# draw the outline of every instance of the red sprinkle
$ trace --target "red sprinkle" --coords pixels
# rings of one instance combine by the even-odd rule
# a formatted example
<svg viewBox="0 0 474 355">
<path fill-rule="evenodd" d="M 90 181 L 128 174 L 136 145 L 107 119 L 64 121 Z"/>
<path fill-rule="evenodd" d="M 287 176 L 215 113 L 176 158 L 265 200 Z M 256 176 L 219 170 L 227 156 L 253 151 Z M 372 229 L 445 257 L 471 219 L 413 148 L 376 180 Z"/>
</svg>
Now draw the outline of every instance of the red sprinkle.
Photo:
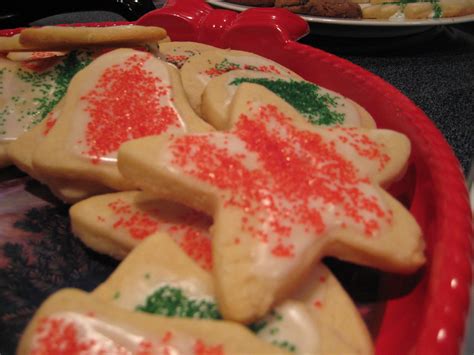
<svg viewBox="0 0 474 355">
<path fill-rule="evenodd" d="M 154 233 L 160 231 L 164 232 L 170 235 L 186 253 L 200 265 L 204 270 L 212 270 L 212 259 L 211 242 L 208 230 L 212 224 L 212 220 L 208 216 L 183 207 L 183 212 L 178 216 L 163 209 L 150 206 L 148 208 L 144 207 L 140 209 L 119 198 L 108 204 L 108 208 L 113 212 L 114 218 L 111 222 L 113 229 L 120 229 L 125 230 L 128 235 L 136 240 L 142 240 Z"/>
<path fill-rule="evenodd" d="M 51 130 L 55 125 L 57 121 L 57 117 L 56 119 L 53 114 L 54 111 L 53 111 L 49 113 L 47 118 L 46 119 L 45 123 L 45 127 L 43 131 L 43 135 L 46 136 L 48 135 Z"/>
<path fill-rule="evenodd" d="M 225 353 L 222 345 L 211 346 L 207 346 L 202 340 L 197 340 L 194 346 L 194 355 L 224 355 Z"/>
<path fill-rule="evenodd" d="M 45 317 L 39 321 L 36 331 L 37 336 L 30 352 L 33 355 L 66 355 L 85 354 L 89 352 L 93 349 L 98 350 L 105 353 L 107 350 L 112 351 L 114 355 L 128 354 L 127 350 L 120 346 L 117 346 L 112 349 L 103 349 L 97 348 L 98 344 L 92 339 L 80 339 L 77 326 L 73 321 L 68 321 L 62 318 L 54 317 Z"/>
<path fill-rule="evenodd" d="M 170 94 L 170 86 L 163 84 L 161 79 L 152 72 L 144 69 L 144 64 L 149 60 L 155 60 L 151 54 L 143 53 L 130 56 L 124 63 L 112 65 L 104 71 L 98 81 L 96 87 L 83 96 L 80 100 L 87 101 L 86 111 L 90 116 L 85 135 L 85 139 L 88 149 L 82 153 L 91 157 L 93 163 L 98 163 L 100 158 L 118 150 L 122 143 L 129 140 L 151 135 L 157 135 L 167 131 L 172 128 L 180 128 L 181 124 L 176 110 L 170 105 L 164 105 L 160 102 L 160 98 Z"/>
<path fill-rule="evenodd" d="M 291 241 L 292 225 L 300 225 L 316 236 L 326 232 L 326 224 L 321 213 L 328 206 L 335 205 L 341 208 L 341 217 L 361 227 L 367 237 L 374 235 L 380 228 L 380 221 L 384 219 L 390 222 L 390 217 L 379 204 L 374 196 L 366 194 L 363 188 L 372 185 L 368 177 L 361 174 L 358 167 L 337 150 L 335 141 L 316 132 L 300 130 L 293 125 L 291 118 L 284 115 L 273 105 L 267 105 L 259 108 L 252 118 L 242 114 L 232 132 L 223 132 L 195 135 L 184 135 L 170 139 L 170 148 L 173 155 L 172 164 L 181 168 L 183 172 L 220 190 L 224 207 L 240 208 L 244 213 L 241 220 L 241 230 L 235 233 L 246 232 L 261 242 L 270 243 L 273 255 L 286 258 L 294 256 L 294 246 Z M 381 170 L 390 158 L 381 151 L 382 145 L 355 130 L 343 129 L 347 141 L 339 139 L 338 145 L 349 145 L 363 158 L 376 162 Z M 236 153 L 229 150 L 230 142 L 239 141 L 245 145 L 246 153 Z M 244 162 L 247 156 L 258 161 L 259 167 L 249 168 Z M 264 222 L 266 216 L 273 216 L 267 228 L 262 229 L 253 227 Z M 314 201 L 321 203 L 321 207 L 314 207 Z"/>
</svg>

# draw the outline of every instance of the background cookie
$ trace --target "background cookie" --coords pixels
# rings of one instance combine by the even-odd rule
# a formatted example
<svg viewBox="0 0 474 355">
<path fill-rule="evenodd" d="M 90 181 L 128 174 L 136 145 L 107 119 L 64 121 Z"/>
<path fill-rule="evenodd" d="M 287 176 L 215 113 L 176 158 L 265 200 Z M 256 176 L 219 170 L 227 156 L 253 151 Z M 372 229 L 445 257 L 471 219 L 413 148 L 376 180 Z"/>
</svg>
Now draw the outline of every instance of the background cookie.
<svg viewBox="0 0 474 355">
<path fill-rule="evenodd" d="M 212 46 L 200 43 L 194 42 L 181 42 L 176 42 L 160 43 L 159 49 L 160 51 L 160 58 L 171 64 L 173 64 L 179 68 L 191 57 L 201 54 L 203 52 L 211 50 L 216 50 L 217 48 Z"/>
<path fill-rule="evenodd" d="M 271 73 L 285 77 L 291 77 L 300 78 L 297 74 L 284 67 L 279 64 L 268 59 L 249 52 L 218 49 L 220 50 L 207 51 L 188 59 L 181 69 L 181 75 L 182 79 L 186 84 L 184 88 L 192 108 L 199 114 L 201 113 L 201 98 L 205 88 L 211 79 L 233 70 L 250 70 L 262 72 Z"/>
<path fill-rule="evenodd" d="M 0 52 L 6 53 L 4 52 L 19 51 L 29 51 L 33 49 L 34 51 L 34 48 L 29 47 L 20 43 L 20 34 L 18 34 L 8 37 L 4 36 L 0 36 Z"/>
<path fill-rule="evenodd" d="M 14 62 L 0 57 L 0 144 L 8 144 L 22 134 L 41 122 L 59 102 L 66 93 L 71 78 L 79 71 L 92 61 L 93 52 L 83 51 L 74 51 L 62 57 L 53 57 L 28 61 Z"/>
<path fill-rule="evenodd" d="M 121 143 L 127 140 L 149 135 L 155 135 L 168 132 L 203 131 L 213 129 L 193 113 L 184 96 L 179 75 L 176 69 L 147 53 L 130 49 L 119 49 L 103 54 L 72 79 L 61 116 L 46 138 L 38 148 L 33 159 L 34 168 L 46 176 L 62 178 L 77 178 L 98 182 L 113 189 L 122 190 L 132 189 L 133 185 L 119 174 L 116 165 L 116 152 Z"/>
<path fill-rule="evenodd" d="M 70 207 L 71 226 L 73 233 L 77 236 L 87 245 L 94 250 L 111 256 L 118 259 L 122 259 L 134 248 L 151 235 L 157 232 L 168 233 L 181 248 L 204 269 L 210 270 L 212 260 L 210 236 L 208 230 L 212 222 L 209 217 L 182 205 L 167 201 L 158 199 L 146 193 L 135 191 L 128 191 L 96 196 L 80 202 Z"/>
<path fill-rule="evenodd" d="M 151 26 L 121 25 L 120 26 L 98 27 L 77 27 L 55 26 L 48 26 L 33 28 L 28 28 L 21 31 L 19 40 L 21 44 L 27 47 L 39 48 L 45 50 L 57 49 L 82 48 L 94 46 L 109 47 L 122 47 L 133 46 L 139 44 L 153 43 L 163 39 L 167 36 L 166 32 L 163 28 Z"/>
<path fill-rule="evenodd" d="M 236 70 L 221 75 L 210 80 L 203 93 L 201 107 L 202 117 L 219 130 L 229 128 L 229 108 L 233 97 L 239 85 L 246 82 L 262 85 L 289 103 L 303 116 L 311 123 L 318 125 L 337 125 L 358 127 L 375 128 L 375 123 L 367 112 L 359 111 L 358 104 L 334 92 L 305 81 L 292 78 L 285 78 L 275 74 L 244 70 Z"/>
</svg>

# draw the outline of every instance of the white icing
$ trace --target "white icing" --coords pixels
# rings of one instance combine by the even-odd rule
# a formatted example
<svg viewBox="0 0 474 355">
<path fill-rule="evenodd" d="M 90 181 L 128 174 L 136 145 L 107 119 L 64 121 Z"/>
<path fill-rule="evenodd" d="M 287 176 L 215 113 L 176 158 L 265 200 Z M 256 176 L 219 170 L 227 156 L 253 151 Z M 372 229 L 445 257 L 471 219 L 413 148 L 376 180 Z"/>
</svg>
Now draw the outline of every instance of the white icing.
<svg viewBox="0 0 474 355">
<path fill-rule="evenodd" d="M 0 113 L 0 141 L 10 141 L 15 139 L 22 133 L 30 129 L 44 119 L 40 115 L 45 114 L 44 109 L 49 107 L 41 105 L 50 105 L 53 100 L 59 99 L 58 95 L 62 93 L 60 84 L 56 82 L 57 76 L 60 71 L 60 67 L 68 64 L 66 55 L 60 57 L 58 53 L 52 52 L 58 54 L 58 59 L 45 68 L 38 72 L 28 68 L 32 63 L 42 65 L 41 60 L 15 62 L 0 58 L 0 70 L 4 71 L 0 76 L 0 106 L 2 106 Z M 91 53 L 84 51 L 74 53 L 79 62 L 83 63 L 89 60 Z M 31 82 L 33 77 L 34 84 Z"/>
<path fill-rule="evenodd" d="M 89 155 L 87 152 L 89 148 L 86 142 L 86 132 L 87 126 L 91 119 L 90 115 L 86 110 L 88 103 L 84 100 L 78 98 L 75 111 L 71 113 L 69 118 L 73 123 L 73 127 L 69 141 L 74 153 L 81 157 L 89 159 L 98 159 L 101 163 L 116 164 L 118 151 L 116 150 L 104 156 L 97 157 Z M 185 127 L 185 121 L 181 116 L 176 106 L 173 102 L 173 98 L 170 75 L 164 62 L 153 57 L 149 57 L 142 68 L 160 80 L 160 86 L 167 88 L 164 94 L 157 95 L 158 101 L 157 105 L 163 107 L 167 106 L 172 108 L 175 113 L 178 120 L 178 126 L 172 125 L 167 129 L 166 133 L 179 132 L 183 132 Z M 125 61 L 132 56 L 149 56 L 149 54 L 141 52 L 133 51 L 132 53 L 128 52 L 116 53 L 109 53 L 98 58 L 102 64 L 102 70 L 96 70 L 93 75 L 89 76 L 87 83 L 74 83 L 78 85 L 76 95 L 80 98 L 87 94 L 95 88 L 104 71 L 111 66 L 121 66 L 126 69 Z M 127 140 L 134 139 L 130 134 Z M 118 129 L 123 129 L 123 127 L 118 127 Z"/>
<path fill-rule="evenodd" d="M 172 332 L 169 341 L 163 342 L 161 339 L 167 334 L 144 334 L 144 332 L 129 326 L 123 327 L 115 324 L 111 324 L 109 320 L 97 318 L 73 312 L 60 312 L 48 317 L 51 319 L 62 320 L 65 325 L 73 325 L 76 331 L 77 341 L 84 343 L 94 343 L 87 351 L 88 355 L 120 352 L 120 354 L 135 354 L 140 348 L 140 343 L 148 341 L 154 354 L 188 354 L 192 353 L 196 339 L 188 335 Z M 48 327 L 44 326 L 41 331 L 37 331 L 33 337 L 32 342 L 32 349 L 38 346 L 40 338 L 48 334 Z M 63 341 L 67 341 L 66 337 Z"/>
<path fill-rule="evenodd" d="M 13 61 L 17 61 L 21 62 L 24 61 L 28 61 L 42 59 L 56 57 L 61 57 L 66 55 L 69 53 L 66 51 L 33 51 L 31 52 L 9 52 L 7 56 L 7 58 Z"/>
<path fill-rule="evenodd" d="M 300 260 L 305 259 L 305 254 L 314 243 L 328 237 L 319 235 L 328 233 L 337 228 L 348 228 L 358 232 L 363 236 L 365 232 L 365 221 L 376 220 L 379 225 L 371 237 L 376 238 L 387 224 L 388 214 L 387 207 L 375 186 L 367 182 L 348 183 L 343 180 L 334 180 L 324 174 L 320 169 L 325 165 L 338 164 L 336 160 L 319 161 L 318 157 L 307 151 L 300 149 L 299 142 L 291 142 L 300 160 L 309 162 L 309 166 L 315 167 L 307 177 L 308 181 L 300 181 L 310 187 L 313 182 L 327 180 L 326 188 L 335 191 L 340 188 L 356 190 L 366 199 L 375 202 L 385 214 L 386 219 L 377 217 L 375 213 L 369 211 L 361 206 L 354 206 L 362 219 L 359 223 L 345 214 L 344 204 L 352 204 L 350 195 L 344 194 L 340 195 L 341 201 L 337 204 L 318 195 L 308 196 L 306 201 L 296 200 L 288 200 L 284 195 L 272 191 L 271 176 L 265 176 L 264 181 L 269 183 L 259 189 L 250 207 L 253 211 L 246 215 L 248 222 L 242 222 L 242 230 L 246 231 L 246 226 L 251 226 L 256 229 L 250 234 L 258 241 L 260 235 L 268 236 L 268 242 L 257 242 L 252 254 L 255 264 L 253 269 L 256 273 L 277 279 L 289 275 Z M 365 164 L 358 164 L 359 169 L 364 168 L 356 174 L 362 178 L 371 176 L 376 173 L 379 167 L 379 160 L 363 159 L 351 145 L 351 136 L 338 130 L 324 129 L 324 141 L 334 141 L 336 151 L 343 153 L 345 161 L 358 161 Z M 217 150 L 223 147 L 227 147 L 229 155 L 244 163 L 250 174 L 254 170 L 262 170 L 262 166 L 257 158 L 257 153 L 244 151 L 245 144 L 235 135 L 220 133 L 207 133 L 208 141 L 215 145 Z M 324 232 L 315 230 L 311 223 L 292 222 L 291 218 L 300 205 L 306 205 L 308 210 L 320 215 L 324 228 Z M 173 165 L 172 149 L 164 149 L 162 166 L 175 172 L 183 171 L 191 173 L 197 169 L 196 164 L 188 159 L 184 168 Z M 291 139 L 285 125 L 281 125 L 276 119 L 265 123 L 266 130 L 277 140 L 287 141 Z M 291 257 L 276 257 L 273 252 L 274 248 L 280 245 L 293 247 Z M 279 223 L 280 227 L 287 227 L 288 235 L 281 236 L 271 230 L 275 223 Z M 221 201 L 225 204 L 228 200 L 227 191 L 221 191 Z M 346 137 L 349 143 L 345 145 L 337 138 L 341 136 Z M 255 103 L 254 108 L 259 107 L 260 103 Z M 240 236 L 236 230 L 236 239 Z M 195 149 L 189 156 L 194 156 Z M 233 196 L 238 201 L 240 196 Z"/>
<path fill-rule="evenodd" d="M 344 122 L 340 125 L 351 127 L 360 127 L 361 123 L 359 112 L 354 104 L 335 92 L 319 86 L 318 94 L 323 95 L 328 94 L 335 100 L 336 106 L 329 106 L 330 110 L 344 115 Z M 231 84 L 233 80 L 240 77 L 259 78 L 268 78 L 273 80 L 284 79 L 280 76 L 266 73 L 254 72 L 250 72 L 244 75 L 240 72 L 236 72 L 236 75 L 229 74 L 226 87 L 227 93 L 225 101 L 223 103 L 224 109 L 223 113 L 227 111 L 239 86 Z"/>
<path fill-rule="evenodd" d="M 27 74 L 33 72 L 29 70 L 4 59 L 0 59 L 0 66 L 2 70 L 0 77 L 0 103 L 2 107 L 0 114 L 0 140 L 5 141 L 15 140 L 20 134 L 29 129 L 32 122 L 40 119 L 40 113 L 38 110 L 40 105 L 39 101 L 34 100 L 40 91 L 46 98 L 51 99 L 55 87 L 52 76 L 45 76 L 43 80 L 41 88 L 35 87 L 29 82 L 21 79 L 17 76 L 21 72 Z"/>
<path fill-rule="evenodd" d="M 272 314 L 263 319 L 268 323 L 256 335 L 267 342 L 275 344 L 288 344 L 285 350 L 290 350 L 288 346 L 294 346 L 294 353 L 299 355 L 306 354 L 318 354 L 320 342 L 318 328 L 307 307 L 302 303 L 291 301 L 287 301 L 275 308 Z"/>
<path fill-rule="evenodd" d="M 273 66 L 279 73 L 271 71 L 271 74 L 279 75 L 283 77 L 292 77 L 296 76 L 287 69 L 279 64 L 265 58 L 256 56 L 235 56 L 226 54 L 219 62 L 213 62 L 209 67 L 204 69 L 203 72 L 197 74 L 197 77 L 203 88 L 207 85 L 212 78 L 211 76 L 205 73 L 206 70 L 211 68 L 220 63 L 225 59 L 231 63 L 237 64 L 241 67 L 235 69 L 237 70 L 252 70 L 245 66 L 266 67 Z M 260 72 L 260 70 L 256 70 L 254 71 Z"/>
</svg>

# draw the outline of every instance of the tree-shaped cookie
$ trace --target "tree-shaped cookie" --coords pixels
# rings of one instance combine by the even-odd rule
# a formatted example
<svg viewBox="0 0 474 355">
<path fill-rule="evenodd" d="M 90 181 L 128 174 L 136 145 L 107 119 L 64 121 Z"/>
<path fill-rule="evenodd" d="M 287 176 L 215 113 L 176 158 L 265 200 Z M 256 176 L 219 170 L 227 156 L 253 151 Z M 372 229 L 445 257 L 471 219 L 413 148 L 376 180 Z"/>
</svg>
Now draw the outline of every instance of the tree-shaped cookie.
<svg viewBox="0 0 474 355">
<path fill-rule="evenodd" d="M 163 232 L 168 233 L 182 249 L 204 269 L 210 270 L 212 261 L 210 236 L 209 230 L 212 220 L 206 215 L 179 204 L 157 198 L 144 192 L 134 191 L 127 191 L 95 196 L 77 203 L 70 208 L 71 226 L 73 233 L 77 236 L 88 246 L 96 251 L 107 254 L 115 258 L 122 259 L 134 248 L 149 236 L 157 232 Z"/>
<path fill-rule="evenodd" d="M 117 49 L 99 57 L 85 69 L 75 76 L 70 85 L 60 117 L 46 138 L 38 148 L 33 158 L 34 168 L 44 175 L 65 178 L 76 178 L 96 181 L 114 189 L 130 189 L 133 185 L 120 175 L 116 167 L 116 152 L 123 142 L 145 136 L 172 133 L 207 131 L 212 128 L 197 117 L 187 103 L 177 70 L 149 53 L 130 49 Z"/>
<path fill-rule="evenodd" d="M 351 100 L 337 93 L 302 79 L 287 77 L 271 73 L 247 70 L 234 70 L 211 79 L 203 92 L 201 107 L 201 116 L 219 130 L 227 129 L 230 125 L 229 109 L 233 96 L 241 83 L 252 83 L 262 85 L 282 98 L 296 109 L 309 122 L 316 125 L 334 126 L 335 125 L 370 128 L 375 128 L 375 123 L 371 116 L 362 107 Z"/>
<path fill-rule="evenodd" d="M 217 319 L 221 318 L 216 301 L 211 274 L 200 269 L 167 235 L 153 234 L 133 250 L 108 279 L 91 294 L 122 308 L 170 317 Z M 330 355 L 335 354 L 354 354 L 367 355 L 373 353 L 372 341 L 358 311 L 349 297 L 337 280 L 323 264 L 314 265 L 302 288 L 297 289 L 289 299 L 283 301 L 266 316 L 250 326 L 251 330 L 264 340 L 296 354 Z"/>
<path fill-rule="evenodd" d="M 407 210 L 380 187 L 400 177 L 410 153 L 410 143 L 405 136 L 394 131 L 350 128 L 320 128 L 310 125 L 289 105 L 263 87 L 252 84 L 242 84 L 235 96 L 231 110 L 232 129 L 228 132 L 177 135 L 137 140 L 125 144 L 119 154 L 119 168 L 122 173 L 143 188 L 165 198 L 179 201 L 214 216 L 214 224 L 211 229 L 214 264 L 213 272 L 220 309 L 225 318 L 248 323 L 264 315 L 274 303 L 286 295 L 303 277 L 312 263 L 327 255 L 395 272 L 412 272 L 424 263 L 424 244 L 419 226 Z"/>
</svg>

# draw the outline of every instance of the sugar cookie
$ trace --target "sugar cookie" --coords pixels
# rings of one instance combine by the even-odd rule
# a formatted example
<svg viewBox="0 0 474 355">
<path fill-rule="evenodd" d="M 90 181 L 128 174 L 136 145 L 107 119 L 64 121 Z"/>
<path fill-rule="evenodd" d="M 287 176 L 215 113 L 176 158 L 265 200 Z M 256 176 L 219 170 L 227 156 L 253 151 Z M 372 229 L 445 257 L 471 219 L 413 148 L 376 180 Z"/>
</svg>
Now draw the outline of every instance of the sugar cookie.
<svg viewBox="0 0 474 355">
<path fill-rule="evenodd" d="M 92 294 L 102 300 L 131 311 L 135 310 L 164 316 L 209 319 L 219 319 L 220 317 L 215 300 L 213 283 L 211 275 L 196 264 L 177 244 L 169 235 L 161 233 L 155 233 L 138 245 L 124 260 L 104 283 L 94 290 Z M 176 296 L 175 302 L 166 307 L 165 302 Z"/>
<path fill-rule="evenodd" d="M 311 123 L 318 125 L 336 125 L 371 128 L 375 128 L 375 123 L 370 115 L 360 112 L 356 103 L 334 92 L 300 79 L 282 77 L 274 74 L 245 70 L 235 70 L 211 79 L 203 92 L 201 108 L 202 117 L 216 128 L 220 130 L 229 128 L 229 106 L 238 87 L 241 83 L 247 82 L 262 85 L 282 98 L 292 106 Z"/>
<path fill-rule="evenodd" d="M 65 100 L 60 100 L 53 108 L 42 121 L 32 128 L 19 135 L 18 138 L 10 142 L 7 147 L 7 152 L 10 159 L 18 168 L 40 182 L 45 182 L 45 177 L 43 177 L 33 168 L 33 164 L 32 162 L 34 153 L 37 148 L 46 137 L 57 121 L 60 114 Z"/>
<path fill-rule="evenodd" d="M 201 355 L 206 354 L 289 354 L 259 339 L 247 329 L 239 324 L 223 321 L 171 318 L 126 311 L 111 305 L 81 291 L 72 289 L 66 289 L 56 293 L 44 302 L 28 326 L 20 341 L 17 351 L 18 355 L 29 354 L 53 354 L 62 353 L 69 354 L 77 352 L 88 353 L 120 354 L 125 353 L 141 354 L 148 353 L 160 354 L 173 353 Z"/>
<path fill-rule="evenodd" d="M 9 52 L 6 57 L 8 59 L 12 61 L 17 61 L 21 62 L 26 61 L 32 61 L 42 59 L 53 58 L 58 57 L 62 57 L 68 54 L 68 51 L 26 51 L 24 52 Z"/>
<path fill-rule="evenodd" d="M 117 26 L 97 27 L 86 27 L 48 26 L 32 28 L 28 28 L 21 31 L 19 39 L 21 46 L 39 48 L 43 50 L 61 50 L 73 48 L 89 48 L 94 46 L 107 47 L 125 47 L 157 42 L 165 38 L 167 34 L 163 28 L 152 26 L 124 25 Z"/>
<path fill-rule="evenodd" d="M 129 254 L 112 275 L 91 294 L 122 308 L 171 317 L 181 317 L 207 319 L 221 319 L 217 305 L 211 275 L 200 268 L 188 257 L 184 254 L 168 236 L 156 234 L 148 238 Z M 284 301 L 262 319 L 250 326 L 257 335 L 266 341 L 297 354 L 356 354 L 367 355 L 373 353 L 372 342 L 364 323 L 354 305 L 336 279 L 324 265 L 320 264 L 314 268 L 294 297 Z"/>
<path fill-rule="evenodd" d="M 210 126 L 196 116 L 186 101 L 177 69 L 145 52 L 128 49 L 117 49 L 102 55 L 74 77 L 70 84 L 61 115 L 47 137 L 38 148 L 33 158 L 33 165 L 42 175 L 63 178 L 76 178 L 95 181 L 113 189 L 122 190 L 131 190 L 135 186 L 121 176 L 116 167 L 116 151 L 124 141 L 150 135 L 158 135 L 165 132 L 170 133 L 213 130 Z"/>
<path fill-rule="evenodd" d="M 34 50 L 35 49 L 24 45 L 20 42 L 20 34 L 16 34 L 12 36 L 0 36 L 0 53 L 5 53 L 13 51 L 28 51 L 33 49 Z"/>
<path fill-rule="evenodd" d="M 7 145 L 21 134 L 41 122 L 56 105 L 66 93 L 71 78 L 80 70 L 93 60 L 93 52 L 83 51 L 74 51 L 63 57 L 53 57 L 29 61 L 22 61 L 14 62 L 4 58 L 0 58 L 0 145 Z"/>
<path fill-rule="evenodd" d="M 65 203 L 74 203 L 90 196 L 102 193 L 110 192 L 110 189 L 96 182 L 76 179 L 54 178 L 41 175 L 38 171 L 33 168 L 32 162 L 34 153 L 37 148 L 46 137 L 51 129 L 55 124 L 60 114 L 64 102 L 62 99 L 54 108 L 43 121 L 28 131 L 25 132 L 6 146 L 8 156 L 12 163 L 35 179 L 48 186 L 53 194 Z"/>
<path fill-rule="evenodd" d="M 214 224 L 211 229 L 214 264 L 213 271 L 220 309 L 226 319 L 250 322 L 264 315 L 274 303 L 286 295 L 300 279 L 312 263 L 327 255 L 394 272 L 412 272 L 424 263 L 424 244 L 419 226 L 407 210 L 380 187 L 398 178 L 405 167 L 410 153 L 410 141 L 402 134 L 387 130 L 368 130 L 353 128 L 322 128 L 308 124 L 291 106 L 263 87 L 245 83 L 238 88 L 231 110 L 232 129 L 228 132 L 152 137 L 128 142 L 121 147 L 119 154 L 119 168 L 122 173 L 145 190 L 149 190 L 161 197 L 177 201 L 214 216 Z"/>
<path fill-rule="evenodd" d="M 178 204 L 156 198 L 145 193 L 136 191 L 130 191 L 107 194 L 90 198 L 74 205 L 70 208 L 71 226 L 73 233 L 77 236 L 87 245 L 94 250 L 111 256 L 118 259 L 124 258 L 130 251 L 151 234 L 158 232 L 164 232 L 169 234 L 181 248 L 203 268 L 209 270 L 212 262 L 210 235 L 208 230 L 212 222 L 209 217 L 193 210 Z"/>
<path fill-rule="evenodd" d="M 186 61 L 191 57 L 198 55 L 206 51 L 219 49 L 209 45 L 195 42 L 177 41 L 179 42 L 160 43 L 159 50 L 160 48 L 160 57 L 167 62 L 175 65 L 176 67 L 181 68 Z"/>
<path fill-rule="evenodd" d="M 68 204 L 73 204 L 92 196 L 109 193 L 113 191 L 110 188 L 95 181 L 90 181 L 81 179 L 59 178 L 53 178 L 49 177 L 46 182 L 47 185 L 52 193 L 62 201 Z"/>
<path fill-rule="evenodd" d="M 7 151 L 7 146 L 5 143 L 1 143 L 0 141 L 0 168 L 6 167 L 10 165 L 11 165 L 11 161 L 9 158 Z"/>
<path fill-rule="evenodd" d="M 211 79 L 230 71 L 242 69 L 275 74 L 284 77 L 292 77 L 300 79 L 300 77 L 295 73 L 275 62 L 271 60 L 252 53 L 242 51 L 217 49 L 219 50 L 210 50 L 194 56 L 188 59 L 181 69 L 181 77 L 185 84 L 184 88 L 192 108 L 199 114 L 201 113 L 201 98 L 205 88 Z"/>
<path fill-rule="evenodd" d="M 305 276 L 305 281 L 299 285 L 289 297 L 303 303 L 309 308 L 312 316 L 317 321 L 320 344 L 320 350 L 322 354 L 358 354 L 362 355 L 374 353 L 373 344 L 371 337 L 364 322 L 352 300 L 342 287 L 336 278 L 327 267 L 322 264 L 317 264 L 311 268 L 310 273 Z M 267 326 L 267 330 L 272 328 Z"/>
</svg>

